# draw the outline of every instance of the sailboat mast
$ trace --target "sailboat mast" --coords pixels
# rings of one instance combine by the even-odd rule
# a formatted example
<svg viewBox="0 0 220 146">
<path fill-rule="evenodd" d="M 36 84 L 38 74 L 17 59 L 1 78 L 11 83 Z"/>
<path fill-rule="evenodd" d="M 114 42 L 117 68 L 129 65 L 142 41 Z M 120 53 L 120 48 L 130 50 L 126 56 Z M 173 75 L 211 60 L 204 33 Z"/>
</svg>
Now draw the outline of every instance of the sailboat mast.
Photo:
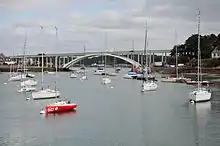
<svg viewBox="0 0 220 146">
<path fill-rule="evenodd" d="M 83 60 L 84 70 L 83 74 L 84 72 L 84 77 L 85 75 L 85 60 Z M 84 57 L 86 54 L 86 46 L 84 44 Z"/>
<path fill-rule="evenodd" d="M 114 66 L 113 66 L 115 70 L 116 68 L 116 58 L 114 56 Z M 113 51 L 115 54 L 115 47 Z"/>
<path fill-rule="evenodd" d="M 56 69 L 55 74 L 55 92 L 57 89 L 57 56 L 55 59 L 55 71 Z M 56 35 L 56 45 L 57 47 L 58 37 L 58 29 L 55 25 Z"/>
<path fill-rule="evenodd" d="M 200 67 L 201 67 L 200 64 L 200 58 L 201 60 L 200 55 L 201 55 L 200 48 L 200 10 L 198 10 L 198 57 L 197 55 L 198 59 L 197 57 L 198 61 L 198 68 L 197 66 L 198 70 L 197 73 L 198 71 L 197 75 L 198 87 L 198 91 L 200 88 L 200 74 L 201 74 L 200 70 L 201 72 Z"/>
<path fill-rule="evenodd" d="M 44 60 L 43 56 L 43 52 L 42 51 L 41 58 L 41 88 L 43 91 L 43 72 L 44 68 L 42 67 L 44 67 L 44 63 L 43 58 Z M 40 26 L 41 32 L 42 35 L 43 33 L 43 26 Z"/>
<path fill-rule="evenodd" d="M 107 52 L 107 32 L 105 32 L 105 52 Z M 106 75 L 106 59 L 107 61 L 106 56 L 105 54 L 105 61 L 103 62 L 105 62 L 104 66 L 105 72 L 105 77 Z"/>
<path fill-rule="evenodd" d="M 26 53 L 26 49 L 27 37 L 27 31 L 26 29 L 25 40 L 23 50 L 23 56 L 24 54 L 23 59 L 23 63 L 24 75 L 26 72 L 26 56 L 25 58 Z M 22 76 L 21 75 L 21 77 L 22 77 Z"/>
<path fill-rule="evenodd" d="M 132 40 L 132 60 L 134 60 L 134 47 L 135 43 L 134 45 L 134 40 Z"/>
<path fill-rule="evenodd" d="M 26 65 L 26 58 L 25 58 L 25 52 L 27 52 L 25 50 L 26 49 L 26 42 L 27 42 L 27 30 L 26 30 L 26 34 L 25 34 L 25 41 L 24 41 L 24 46 L 23 46 L 23 71 L 21 71 L 21 82 L 23 80 L 23 74 L 26 74 L 25 70 L 26 68 L 25 68 L 25 65 Z M 22 73 L 24 73 L 22 74 Z M 21 67 L 22 68 L 22 67 Z"/>
<path fill-rule="evenodd" d="M 14 64 L 11 65 L 12 69 L 13 74 L 14 72 Z M 14 58 L 14 51 L 13 54 L 13 61 L 15 61 Z M 11 74 L 11 68 L 10 70 L 10 76 Z"/>
<path fill-rule="evenodd" d="M 41 56 L 42 54 L 41 58 L 41 62 L 42 66 L 41 71 L 41 81 L 42 91 L 43 89 L 43 74 L 44 66 L 44 62 L 43 51 L 42 53 Z"/>
<path fill-rule="evenodd" d="M 146 22 L 145 35 L 144 47 L 144 51 L 143 56 L 147 55 L 146 54 L 147 40 L 147 32 L 148 34 L 147 29 L 147 20 Z M 142 61 L 142 68 L 143 78 L 145 74 L 144 70 L 145 68 L 144 65 L 144 64 Z M 147 65 L 147 61 L 146 59 L 146 63 Z M 143 82 L 144 84 L 144 79 Z M 146 58 L 147 58 L 147 57 L 146 56 Z"/>
<path fill-rule="evenodd" d="M 177 33 L 175 28 L 175 48 L 176 54 L 175 52 L 176 56 L 176 78 L 178 78 L 178 52 L 177 48 L 178 50 L 177 43 Z"/>
</svg>

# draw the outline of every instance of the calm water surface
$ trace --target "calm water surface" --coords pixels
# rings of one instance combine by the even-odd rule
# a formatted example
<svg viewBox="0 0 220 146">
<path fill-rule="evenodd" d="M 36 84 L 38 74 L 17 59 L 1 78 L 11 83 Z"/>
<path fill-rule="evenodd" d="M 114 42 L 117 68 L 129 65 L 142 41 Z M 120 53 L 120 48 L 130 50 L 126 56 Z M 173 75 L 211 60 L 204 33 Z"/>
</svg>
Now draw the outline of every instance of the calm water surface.
<svg viewBox="0 0 220 146">
<path fill-rule="evenodd" d="M 194 88 L 183 84 L 173 84 L 158 82 L 158 90 L 155 92 L 147 92 L 143 94 L 140 91 L 140 81 L 132 80 L 123 80 L 121 77 L 123 73 L 116 77 L 112 77 L 112 85 L 101 85 L 101 76 L 94 76 L 91 68 L 88 74 L 89 81 L 82 81 L 78 79 L 70 79 L 68 73 L 58 73 L 58 86 L 63 96 L 75 101 L 79 104 L 79 108 L 75 111 L 61 114 L 43 115 L 39 114 L 40 109 L 49 103 L 55 100 L 31 101 L 25 101 L 27 95 L 16 93 L 18 82 L 11 82 L 6 85 L 3 83 L 8 79 L 6 74 L 0 74 L 0 144 L 2 146 L 10 146 L 14 145 L 19 146 L 73 146 L 71 145 L 80 146 L 199 146 L 220 146 L 220 93 L 218 89 L 214 89 L 213 98 L 211 102 L 194 105 L 188 104 L 188 93 Z M 48 85 L 53 86 L 54 75 L 45 75 L 45 88 Z M 40 73 L 37 73 L 36 79 L 40 80 Z"/>
</svg>

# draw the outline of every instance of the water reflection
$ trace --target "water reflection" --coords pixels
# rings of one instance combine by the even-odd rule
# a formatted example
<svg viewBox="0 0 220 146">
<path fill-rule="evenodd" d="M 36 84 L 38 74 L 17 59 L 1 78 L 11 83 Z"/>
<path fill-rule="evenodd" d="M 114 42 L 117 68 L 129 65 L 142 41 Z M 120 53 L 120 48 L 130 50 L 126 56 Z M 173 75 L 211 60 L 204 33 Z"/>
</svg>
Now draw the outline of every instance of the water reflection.
<svg viewBox="0 0 220 146">
<path fill-rule="evenodd" d="M 51 119 L 62 118 L 66 117 L 73 116 L 76 114 L 76 110 L 72 110 L 72 111 L 65 112 L 55 113 L 46 114 L 44 115 L 46 119 Z"/>
<path fill-rule="evenodd" d="M 208 117 L 211 110 L 211 102 L 205 102 L 203 103 L 198 103 L 194 105 L 190 104 L 189 106 L 190 110 L 189 108 L 192 118 L 193 127 L 193 131 L 194 137 L 195 145 L 203 145 L 205 141 L 206 144 L 207 138 L 207 134 L 206 130 L 207 124 L 209 118 Z"/>
</svg>

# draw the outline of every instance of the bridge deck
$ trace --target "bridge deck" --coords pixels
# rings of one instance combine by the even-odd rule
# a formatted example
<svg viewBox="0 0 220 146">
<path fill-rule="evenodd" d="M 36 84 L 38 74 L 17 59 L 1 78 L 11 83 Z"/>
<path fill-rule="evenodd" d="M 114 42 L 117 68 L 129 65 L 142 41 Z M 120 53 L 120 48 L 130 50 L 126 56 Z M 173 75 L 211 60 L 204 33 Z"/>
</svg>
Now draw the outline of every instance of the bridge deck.
<svg viewBox="0 0 220 146">
<path fill-rule="evenodd" d="M 81 56 L 91 54 L 103 54 L 108 52 L 87 52 L 85 53 L 62 53 L 48 54 L 44 53 L 46 54 L 43 56 L 48 57 L 63 56 L 63 57 L 66 56 Z M 110 51 L 107 53 L 122 55 L 132 54 L 133 52 L 127 51 L 117 51 L 113 52 L 111 51 L 110 53 Z M 170 50 L 149 50 L 150 53 L 170 53 Z M 142 54 L 143 52 L 143 50 L 136 50 L 135 52 L 134 50 L 134 54 Z M 33 58 L 37 57 L 41 57 L 41 55 L 24 55 L 27 57 L 33 57 Z M 19 58 L 24 56 L 22 55 L 18 55 L 16 56 L 10 56 L 8 57 L 15 58 Z"/>
</svg>

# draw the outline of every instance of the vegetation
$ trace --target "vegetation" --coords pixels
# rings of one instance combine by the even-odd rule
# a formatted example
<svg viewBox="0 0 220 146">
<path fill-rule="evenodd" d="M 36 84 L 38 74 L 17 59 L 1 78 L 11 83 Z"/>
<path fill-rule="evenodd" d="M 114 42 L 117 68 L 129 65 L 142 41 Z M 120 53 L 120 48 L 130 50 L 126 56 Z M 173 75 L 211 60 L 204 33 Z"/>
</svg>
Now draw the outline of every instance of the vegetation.
<svg viewBox="0 0 220 146">
<path fill-rule="evenodd" d="M 193 66 L 196 65 L 198 52 L 197 54 L 198 48 L 198 35 L 196 34 L 194 34 L 186 40 L 184 44 L 181 44 L 173 47 L 173 48 L 171 51 L 171 56 L 168 61 L 173 62 L 175 62 L 176 48 L 177 46 L 178 58 L 178 62 L 181 63 L 188 63 Z M 211 35 L 200 36 L 200 44 L 201 52 L 202 64 L 207 67 L 216 67 L 220 65 L 220 59 L 211 59 L 211 54 L 213 50 L 217 47 L 220 47 L 220 33 L 217 37 L 215 34 L 211 34 Z"/>
</svg>

